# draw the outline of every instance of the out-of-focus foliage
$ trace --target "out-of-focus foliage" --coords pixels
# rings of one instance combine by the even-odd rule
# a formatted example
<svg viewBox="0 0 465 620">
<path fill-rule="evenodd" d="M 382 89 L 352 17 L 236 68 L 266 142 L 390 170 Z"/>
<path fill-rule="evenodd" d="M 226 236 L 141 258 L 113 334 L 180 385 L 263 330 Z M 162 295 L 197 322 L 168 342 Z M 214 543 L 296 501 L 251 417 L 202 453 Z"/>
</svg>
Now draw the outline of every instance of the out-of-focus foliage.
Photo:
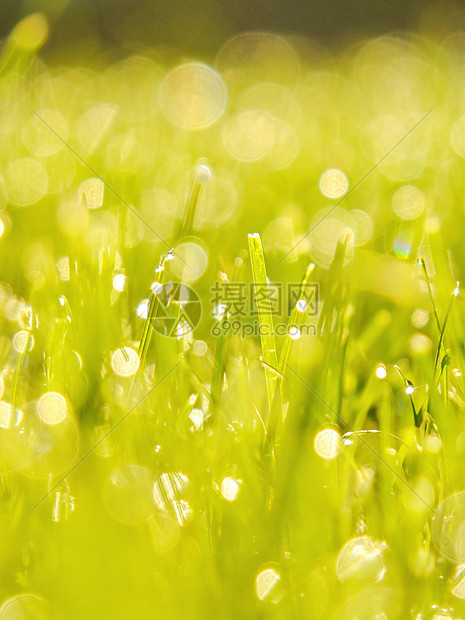
<svg viewBox="0 0 465 620">
<path fill-rule="evenodd" d="M 463 618 L 465 400 L 463 303 L 458 284 L 465 266 L 464 225 L 465 90 L 463 85 L 464 33 L 448 37 L 439 45 L 412 35 L 382 37 L 359 44 L 335 58 L 309 42 L 261 32 L 232 37 L 209 66 L 192 57 L 172 63 L 160 49 L 146 49 L 106 66 L 46 65 L 36 54 L 48 36 L 48 22 L 36 13 L 19 24 L 5 43 L 0 64 L 0 366 L 0 618 L 409 618 Z M 281 310 L 289 328 L 270 339 L 224 329 L 234 313 L 229 303 L 212 302 L 214 283 L 260 283 L 268 292 L 302 281 L 319 285 L 315 317 L 303 299 Z M 166 293 L 177 313 L 162 317 L 158 301 Z M 186 308 L 197 320 L 192 333 L 179 318 Z M 270 314 L 259 310 L 260 325 L 270 326 Z M 251 236 L 251 262 L 246 251 L 248 232 Z"/>
</svg>

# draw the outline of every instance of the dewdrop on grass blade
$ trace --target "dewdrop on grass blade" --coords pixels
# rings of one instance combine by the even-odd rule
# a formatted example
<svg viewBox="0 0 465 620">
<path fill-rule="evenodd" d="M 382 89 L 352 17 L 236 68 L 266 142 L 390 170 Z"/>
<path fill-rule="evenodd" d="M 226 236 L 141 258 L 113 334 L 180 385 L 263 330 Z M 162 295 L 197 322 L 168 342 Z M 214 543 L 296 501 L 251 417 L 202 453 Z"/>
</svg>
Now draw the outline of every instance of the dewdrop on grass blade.
<svg viewBox="0 0 465 620">
<path fill-rule="evenodd" d="M 376 368 L 375 372 L 376 376 L 378 379 L 382 379 L 386 378 L 387 374 L 387 370 L 385 365 L 383 364 L 379 364 Z"/>
<path fill-rule="evenodd" d="M 289 336 L 292 340 L 296 340 L 300 339 L 301 335 L 301 331 L 298 326 L 293 325 L 288 328 L 288 334 Z"/>
<path fill-rule="evenodd" d="M 204 185 L 208 183 L 212 177 L 212 172 L 210 168 L 205 160 L 199 160 L 195 167 L 195 178 L 198 183 Z"/>
<path fill-rule="evenodd" d="M 147 319 L 149 311 L 150 301 L 149 299 L 144 299 L 139 302 L 136 311 L 137 316 L 142 319 Z"/>
<path fill-rule="evenodd" d="M 240 490 L 240 485 L 243 481 L 230 477 L 225 477 L 220 484 L 220 491 L 223 498 L 228 501 L 232 502 L 236 500 Z"/>
<path fill-rule="evenodd" d="M 281 577 L 277 570 L 271 567 L 263 570 L 256 576 L 255 583 L 256 592 L 257 596 L 260 600 L 276 604 L 282 599 L 284 593 L 281 581 Z"/>
<path fill-rule="evenodd" d="M 192 423 L 192 427 L 191 430 L 194 431 L 202 430 L 203 428 L 206 416 L 204 411 L 199 408 L 192 408 L 189 414 L 189 419 Z"/>
<path fill-rule="evenodd" d="M 139 367 L 140 360 L 139 356 L 135 350 L 126 346 L 115 350 L 111 356 L 111 366 L 116 375 L 123 377 L 129 377 L 135 374 Z"/>
<path fill-rule="evenodd" d="M 127 286 L 127 280 L 128 280 L 127 276 L 123 273 L 117 273 L 113 278 L 112 285 L 113 283 L 113 289 L 118 292 L 120 292 L 124 291 Z"/>
<path fill-rule="evenodd" d="M 372 538 L 369 536 L 362 536 L 351 540 L 343 546 L 338 555 L 336 565 L 336 571 L 340 581 L 359 580 L 377 582 L 381 581 L 386 573 L 385 560 L 384 555 L 387 548 L 385 543 Z"/>
<path fill-rule="evenodd" d="M 323 429 L 316 434 L 314 441 L 314 449 L 318 456 L 326 460 L 330 460 L 337 457 L 343 446 L 341 435 L 335 429 Z"/>
<path fill-rule="evenodd" d="M 413 385 L 409 382 L 405 389 L 405 393 L 410 396 L 413 395 L 415 389 Z"/>
<path fill-rule="evenodd" d="M 15 350 L 19 353 L 23 354 L 29 351 L 33 348 L 34 344 L 34 338 L 28 331 L 22 330 L 15 333 L 13 337 L 13 346 Z"/>
</svg>

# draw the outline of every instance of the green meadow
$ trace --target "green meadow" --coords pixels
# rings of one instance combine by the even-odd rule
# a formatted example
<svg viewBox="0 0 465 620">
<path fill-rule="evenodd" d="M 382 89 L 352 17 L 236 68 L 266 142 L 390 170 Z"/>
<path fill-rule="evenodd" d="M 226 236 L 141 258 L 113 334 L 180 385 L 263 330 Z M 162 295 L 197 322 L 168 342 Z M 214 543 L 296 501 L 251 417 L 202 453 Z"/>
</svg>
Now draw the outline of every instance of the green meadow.
<svg viewBox="0 0 465 620">
<path fill-rule="evenodd" d="M 158 46 L 93 57 L 83 49 L 81 62 L 41 58 L 49 30 L 45 18 L 35 13 L 17 24 L 0 51 L 0 619 L 240 619 L 460 619 L 465 615 L 465 309 L 460 286 L 465 266 L 465 35 L 460 33 L 435 41 L 411 34 L 382 36 L 332 54 L 310 40 L 261 32 L 234 36 L 210 60 L 190 58 Z"/>
</svg>

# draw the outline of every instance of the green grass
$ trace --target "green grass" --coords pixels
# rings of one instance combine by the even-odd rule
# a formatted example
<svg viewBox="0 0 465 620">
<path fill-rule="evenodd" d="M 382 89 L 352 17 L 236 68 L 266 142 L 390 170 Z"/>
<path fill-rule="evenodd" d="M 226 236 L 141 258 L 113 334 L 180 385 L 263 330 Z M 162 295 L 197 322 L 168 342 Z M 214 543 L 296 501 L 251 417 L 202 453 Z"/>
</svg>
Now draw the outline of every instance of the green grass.
<svg viewBox="0 0 465 620">
<path fill-rule="evenodd" d="M 64 618 L 455 618 L 465 617 L 462 579 L 465 472 L 465 339 L 463 298 L 456 286 L 464 274 L 464 113 L 459 50 L 416 37 L 385 37 L 358 45 L 335 59 L 266 34 L 249 42 L 258 53 L 238 63 L 223 50 L 216 62 L 220 73 L 204 73 L 207 92 L 185 100 L 186 86 L 169 99 L 170 82 L 161 83 L 177 63 L 161 50 L 140 50 L 113 66 L 102 57 L 81 67 L 45 65 L 37 56 L 43 24 L 37 22 L 29 33 L 17 28 L 5 45 L 0 63 L 0 221 L 0 549 L 0 605 L 17 604 L 17 617 Z M 168 338 L 161 332 L 185 310 L 174 298 L 165 297 L 150 285 L 181 280 L 200 297 L 203 312 L 192 332 Z M 263 307 L 241 311 L 223 290 L 213 302 L 213 284 L 261 286 L 269 300 L 277 288 L 292 285 L 298 294 L 275 313 Z M 318 284 L 318 304 L 297 304 L 312 284 Z M 80 185 L 98 175 L 106 181 L 100 204 L 101 184 Z M 244 335 L 245 325 L 259 326 L 263 334 Z M 12 618 L 11 609 L 1 608 L 0 618 Z"/>
</svg>

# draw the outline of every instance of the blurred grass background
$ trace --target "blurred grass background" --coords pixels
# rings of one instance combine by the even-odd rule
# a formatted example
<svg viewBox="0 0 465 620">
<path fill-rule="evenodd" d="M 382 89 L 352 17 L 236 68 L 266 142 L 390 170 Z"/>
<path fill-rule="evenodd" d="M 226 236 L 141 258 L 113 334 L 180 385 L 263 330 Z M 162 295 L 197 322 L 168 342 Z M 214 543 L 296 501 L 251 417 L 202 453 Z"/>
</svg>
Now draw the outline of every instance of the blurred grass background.
<svg viewBox="0 0 465 620">
<path fill-rule="evenodd" d="M 92 55 L 106 54 L 146 46 L 163 46 L 187 55 L 192 54 L 207 60 L 233 35 L 248 31 L 276 31 L 290 35 L 309 37 L 330 48 L 342 48 L 361 39 L 380 35 L 393 31 L 413 31 L 432 37 L 463 28 L 465 24 L 465 14 L 460 2 L 421 2 L 417 0 L 407 0 L 403 2 L 391 2 L 387 0 L 348 2 L 333 0 L 323 3 L 304 0 L 272 1 L 257 0 L 228 2 L 221 0 L 177 0 L 171 2 L 144 0 L 2 0 L 0 7 L 0 36 L 5 37 L 20 19 L 36 11 L 42 11 L 53 24 L 52 36 L 42 54 L 49 60 L 61 58 L 68 62 L 85 54 Z"/>
</svg>

